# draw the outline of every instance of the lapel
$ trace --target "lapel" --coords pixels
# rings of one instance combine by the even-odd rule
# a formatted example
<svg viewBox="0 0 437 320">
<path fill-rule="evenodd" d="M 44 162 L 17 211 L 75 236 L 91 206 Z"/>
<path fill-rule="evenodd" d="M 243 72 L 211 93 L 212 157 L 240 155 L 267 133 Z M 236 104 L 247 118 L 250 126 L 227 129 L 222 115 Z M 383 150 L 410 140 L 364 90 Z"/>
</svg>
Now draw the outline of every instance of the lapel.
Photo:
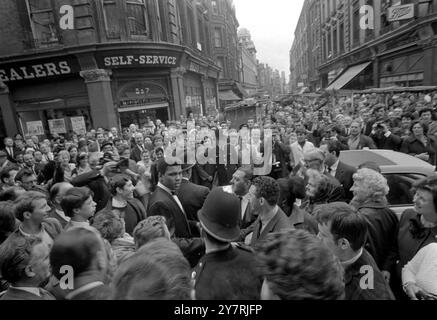
<svg viewBox="0 0 437 320">
<path fill-rule="evenodd" d="M 249 201 L 246 197 L 243 197 L 241 203 L 242 201 L 241 205 L 241 209 L 243 213 L 242 215 L 242 219 L 246 218 L 246 212 L 248 207 Z"/>
<path fill-rule="evenodd" d="M 272 218 L 263 230 L 259 238 L 262 239 L 266 237 L 267 235 L 273 231 L 274 231 L 276 225 L 279 220 L 279 209 L 273 218 Z"/>
<path fill-rule="evenodd" d="M 344 168 L 342 162 L 339 162 L 337 168 L 335 176 L 336 179 L 337 177 L 337 179 L 344 174 Z"/>
</svg>

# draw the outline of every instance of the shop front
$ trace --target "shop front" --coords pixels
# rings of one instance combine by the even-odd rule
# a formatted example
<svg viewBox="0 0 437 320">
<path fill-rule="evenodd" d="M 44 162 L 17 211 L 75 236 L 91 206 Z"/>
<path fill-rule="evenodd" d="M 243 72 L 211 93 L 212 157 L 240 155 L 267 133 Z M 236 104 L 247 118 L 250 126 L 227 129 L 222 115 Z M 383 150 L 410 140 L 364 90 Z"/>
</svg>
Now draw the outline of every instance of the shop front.
<svg viewBox="0 0 437 320">
<path fill-rule="evenodd" d="M 380 83 L 380 87 L 389 87 L 398 86 L 407 87 L 420 86 L 424 85 L 424 74 L 425 70 L 424 59 L 424 51 L 414 51 L 416 52 L 398 53 L 396 55 L 386 56 L 381 60 Z"/>
</svg>

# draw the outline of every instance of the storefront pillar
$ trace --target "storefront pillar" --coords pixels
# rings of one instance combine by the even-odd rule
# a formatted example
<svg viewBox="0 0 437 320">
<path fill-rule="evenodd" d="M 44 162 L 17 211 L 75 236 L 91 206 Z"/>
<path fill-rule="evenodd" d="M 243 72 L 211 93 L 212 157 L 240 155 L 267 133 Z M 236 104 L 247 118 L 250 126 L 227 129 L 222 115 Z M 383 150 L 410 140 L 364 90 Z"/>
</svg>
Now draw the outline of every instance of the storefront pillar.
<svg viewBox="0 0 437 320">
<path fill-rule="evenodd" d="M 110 70 L 96 69 L 91 70 L 85 70 L 80 72 L 80 76 L 84 79 L 87 86 L 88 95 L 90 104 L 91 114 L 93 121 L 93 125 L 95 128 L 100 127 L 108 128 L 113 127 L 118 127 L 118 123 L 113 100 L 111 87 Z"/>
<path fill-rule="evenodd" d="M 201 78 L 201 89 L 202 97 L 201 95 L 202 101 L 202 105 L 201 112 L 203 116 L 208 116 L 207 111 L 208 110 L 207 105 L 207 98 L 206 87 L 206 83 L 208 78 L 204 75 L 202 75 Z"/>
<path fill-rule="evenodd" d="M 16 119 L 14 113 L 13 107 L 13 103 L 9 94 L 9 89 L 6 84 L 0 81 L 0 107 L 2 114 L 4 124 L 5 126 L 7 136 L 12 136 L 20 131 L 17 125 Z"/>
<path fill-rule="evenodd" d="M 437 42 L 431 42 L 429 43 L 423 47 L 424 51 L 424 66 L 426 66 L 424 69 L 424 80 L 423 85 L 428 86 L 436 85 L 435 84 L 437 80 L 437 64 L 435 54 L 437 54 Z"/>
<path fill-rule="evenodd" d="M 171 87 L 174 104 L 174 110 L 171 110 L 171 117 L 178 120 L 182 114 L 183 115 L 186 116 L 185 94 L 184 87 L 184 83 L 183 76 L 186 71 L 183 67 L 180 68 L 172 69 L 170 74 L 171 82 Z"/>
</svg>

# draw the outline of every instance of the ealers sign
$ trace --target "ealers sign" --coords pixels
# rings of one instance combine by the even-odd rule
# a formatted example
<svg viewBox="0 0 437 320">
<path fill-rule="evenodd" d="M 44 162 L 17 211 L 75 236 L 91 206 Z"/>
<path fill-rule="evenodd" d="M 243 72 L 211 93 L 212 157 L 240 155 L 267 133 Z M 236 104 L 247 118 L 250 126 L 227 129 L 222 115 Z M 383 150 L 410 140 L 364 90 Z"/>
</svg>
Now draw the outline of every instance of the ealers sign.
<svg viewBox="0 0 437 320">
<path fill-rule="evenodd" d="M 407 4 L 405 5 L 393 6 L 388 8 L 388 21 L 392 22 L 395 21 L 404 20 L 414 18 L 414 4 Z"/>
<path fill-rule="evenodd" d="M 31 64 L 21 65 L 10 65 L 0 66 L 0 80 L 4 82 L 9 82 L 23 80 L 29 80 L 39 78 L 43 78 L 62 75 L 71 74 L 74 68 L 69 61 L 65 60 L 58 61 L 46 61 L 38 63 L 35 62 Z"/>
</svg>

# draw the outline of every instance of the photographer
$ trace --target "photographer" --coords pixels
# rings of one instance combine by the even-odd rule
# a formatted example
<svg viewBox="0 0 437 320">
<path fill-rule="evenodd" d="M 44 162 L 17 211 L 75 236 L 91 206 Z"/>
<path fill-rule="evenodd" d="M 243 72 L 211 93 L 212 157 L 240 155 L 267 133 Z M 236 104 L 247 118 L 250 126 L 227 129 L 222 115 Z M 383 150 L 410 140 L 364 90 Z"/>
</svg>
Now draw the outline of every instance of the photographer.
<svg viewBox="0 0 437 320">
<path fill-rule="evenodd" d="M 382 121 L 373 123 L 372 130 L 370 137 L 375 143 L 378 149 L 391 150 L 395 151 L 399 151 L 402 141 L 400 137 L 394 134 L 390 131 L 388 123 Z"/>
</svg>

